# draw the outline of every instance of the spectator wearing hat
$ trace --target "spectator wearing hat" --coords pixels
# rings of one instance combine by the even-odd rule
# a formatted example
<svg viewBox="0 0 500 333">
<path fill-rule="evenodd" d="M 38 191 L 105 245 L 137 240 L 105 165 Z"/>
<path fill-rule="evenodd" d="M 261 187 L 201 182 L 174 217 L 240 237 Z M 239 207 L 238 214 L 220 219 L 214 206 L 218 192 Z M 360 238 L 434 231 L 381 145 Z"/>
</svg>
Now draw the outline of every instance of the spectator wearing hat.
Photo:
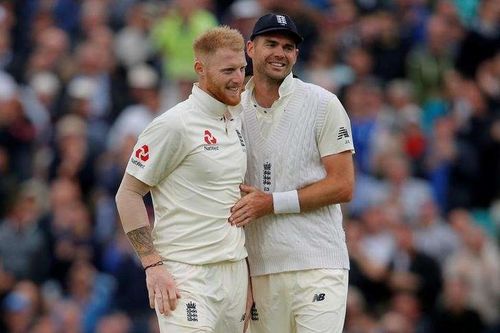
<svg viewBox="0 0 500 333">
<path fill-rule="evenodd" d="M 131 94 L 137 103 L 127 107 L 120 114 L 112 126 L 108 135 L 108 147 L 112 150 L 119 147 L 128 135 L 134 136 L 135 140 L 138 136 L 155 117 L 161 114 L 164 109 L 161 97 L 159 76 L 152 67 L 145 64 L 139 64 L 131 68 L 128 73 L 127 79 L 131 90 Z"/>
</svg>

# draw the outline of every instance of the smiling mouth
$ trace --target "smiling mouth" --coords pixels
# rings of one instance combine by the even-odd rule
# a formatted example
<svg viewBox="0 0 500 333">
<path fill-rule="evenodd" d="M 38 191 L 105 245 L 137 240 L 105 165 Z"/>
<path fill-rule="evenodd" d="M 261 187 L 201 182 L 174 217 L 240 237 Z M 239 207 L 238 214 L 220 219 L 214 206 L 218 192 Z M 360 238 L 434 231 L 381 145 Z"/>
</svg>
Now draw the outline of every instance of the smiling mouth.
<svg viewBox="0 0 500 333">
<path fill-rule="evenodd" d="M 226 88 L 226 89 L 233 93 L 239 93 L 240 89 L 239 87 L 230 87 Z"/>
<path fill-rule="evenodd" d="M 285 67 L 285 64 L 284 63 L 276 62 L 269 62 L 270 65 L 275 68 L 280 68 L 280 69 Z"/>
</svg>

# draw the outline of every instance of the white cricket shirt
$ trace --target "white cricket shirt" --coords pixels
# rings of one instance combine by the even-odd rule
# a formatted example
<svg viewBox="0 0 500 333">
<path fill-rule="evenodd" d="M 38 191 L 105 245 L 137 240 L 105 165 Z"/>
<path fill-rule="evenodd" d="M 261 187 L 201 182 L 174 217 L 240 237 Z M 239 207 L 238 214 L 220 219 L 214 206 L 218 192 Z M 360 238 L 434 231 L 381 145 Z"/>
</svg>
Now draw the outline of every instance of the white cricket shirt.
<svg viewBox="0 0 500 333">
<path fill-rule="evenodd" d="M 246 170 L 246 146 L 241 132 L 240 107 L 229 107 L 210 96 L 195 84 L 188 99 L 182 102 L 155 119 L 140 135 L 127 167 L 126 172 L 152 187 L 151 192 L 153 201 L 155 217 L 153 232 L 154 243 L 161 256 L 168 260 L 194 264 L 205 264 L 226 261 L 236 261 L 245 258 L 247 254 L 244 246 L 245 240 L 243 229 L 232 226 L 228 223 L 231 208 L 240 197 L 239 185 L 243 182 Z"/>
</svg>

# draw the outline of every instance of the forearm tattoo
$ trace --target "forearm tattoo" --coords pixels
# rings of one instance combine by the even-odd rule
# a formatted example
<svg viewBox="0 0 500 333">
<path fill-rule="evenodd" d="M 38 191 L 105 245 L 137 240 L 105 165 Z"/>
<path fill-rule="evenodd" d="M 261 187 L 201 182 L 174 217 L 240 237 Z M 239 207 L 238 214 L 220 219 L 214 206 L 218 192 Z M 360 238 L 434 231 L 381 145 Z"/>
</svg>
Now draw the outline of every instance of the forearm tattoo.
<svg viewBox="0 0 500 333">
<path fill-rule="evenodd" d="M 152 239 L 150 227 L 146 226 L 131 231 L 127 233 L 127 235 L 133 247 L 137 253 L 140 258 L 150 255 L 155 253 L 155 249 L 153 243 L 153 239 Z"/>
</svg>

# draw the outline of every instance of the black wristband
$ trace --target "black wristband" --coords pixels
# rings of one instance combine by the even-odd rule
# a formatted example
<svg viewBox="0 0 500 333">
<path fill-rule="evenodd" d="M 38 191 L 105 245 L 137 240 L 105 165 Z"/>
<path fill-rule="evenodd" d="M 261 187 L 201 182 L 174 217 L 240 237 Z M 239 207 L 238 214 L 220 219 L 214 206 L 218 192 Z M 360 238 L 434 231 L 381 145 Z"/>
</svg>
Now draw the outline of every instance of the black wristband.
<svg viewBox="0 0 500 333">
<path fill-rule="evenodd" d="M 154 263 L 146 266 L 144 267 L 144 271 L 145 271 L 149 268 L 159 266 L 164 264 L 163 260 L 161 260 L 159 261 Z"/>
</svg>

